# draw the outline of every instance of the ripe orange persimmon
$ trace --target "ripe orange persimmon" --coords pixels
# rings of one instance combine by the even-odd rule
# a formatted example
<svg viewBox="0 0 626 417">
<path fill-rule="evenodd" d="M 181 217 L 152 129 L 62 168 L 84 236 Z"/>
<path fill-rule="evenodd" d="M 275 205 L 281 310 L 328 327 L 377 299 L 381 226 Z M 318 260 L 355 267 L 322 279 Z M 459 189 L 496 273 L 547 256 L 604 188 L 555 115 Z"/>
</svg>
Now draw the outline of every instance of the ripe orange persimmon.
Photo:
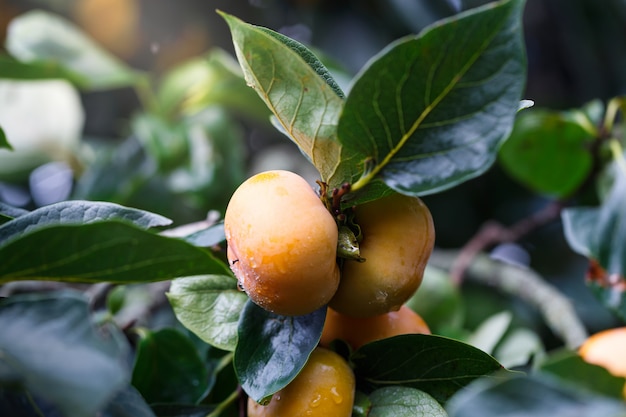
<svg viewBox="0 0 626 417">
<path fill-rule="evenodd" d="M 433 249 L 435 234 L 434 226 L 430 211 L 421 199 L 396 193 L 356 207 L 354 213 L 356 222 L 360 227 L 363 238 L 359 244 L 361 257 L 366 261 L 345 260 L 342 267 L 339 288 L 329 304 L 331 308 L 343 314 L 355 317 L 370 317 L 397 310 L 412 296 L 421 283 L 425 267 Z"/>
<path fill-rule="evenodd" d="M 339 270 L 336 260 L 338 233 L 337 225 L 333 217 L 309 184 L 301 176 L 287 171 L 278 170 L 264 172 L 253 176 L 240 185 L 231 197 L 225 215 L 224 224 L 229 264 L 243 289 L 255 303 L 269 311 L 283 315 L 302 315 L 310 313 L 327 304 L 336 291 L 339 281 Z"/>
<path fill-rule="evenodd" d="M 289 383 L 286 387 L 274 394 L 268 405 L 263 406 L 248 398 L 248 417 L 351 417 L 355 392 L 355 378 L 352 370 L 346 361 L 338 354 L 330 350 L 318 347 L 311 354 L 305 366 L 295 379 Z"/>
<path fill-rule="evenodd" d="M 357 349 L 366 343 L 402 334 L 431 334 L 430 330 L 424 319 L 404 304 L 399 310 L 372 317 L 359 318 L 343 315 L 328 307 L 326 319 L 320 341 L 320 345 L 328 347 L 333 340 L 340 339 L 349 344 L 353 349 Z"/>
</svg>

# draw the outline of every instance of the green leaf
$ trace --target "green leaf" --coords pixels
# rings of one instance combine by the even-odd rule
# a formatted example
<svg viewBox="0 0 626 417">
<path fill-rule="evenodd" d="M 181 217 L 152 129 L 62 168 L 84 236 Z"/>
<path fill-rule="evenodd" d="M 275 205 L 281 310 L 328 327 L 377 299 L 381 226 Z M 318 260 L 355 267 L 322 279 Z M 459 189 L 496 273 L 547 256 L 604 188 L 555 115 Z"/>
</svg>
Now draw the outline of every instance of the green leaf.
<svg viewBox="0 0 626 417">
<path fill-rule="evenodd" d="M 119 60 L 104 50 L 69 21 L 59 16 L 40 10 L 34 10 L 25 13 L 12 20 L 8 27 L 5 45 L 11 55 L 24 63 L 33 63 L 39 65 L 58 65 L 65 71 L 76 75 L 71 78 L 84 80 L 79 86 L 86 89 L 95 90 L 108 89 L 136 85 L 140 77 L 139 73 L 126 66 Z"/>
<path fill-rule="evenodd" d="M 11 206 L 5 203 L 0 202 L 0 226 L 12 220 L 25 214 L 29 213 L 29 211 Z"/>
<path fill-rule="evenodd" d="M 616 176 L 610 192 L 599 207 L 576 207 L 565 209 L 562 214 L 565 235 L 569 244 L 573 250 L 584 256 L 596 260 L 609 275 L 615 274 L 622 277 L 626 276 L 626 242 L 624 238 L 626 234 L 626 175 L 620 171 Z"/>
<path fill-rule="evenodd" d="M 505 170 L 515 179 L 536 192 L 556 197 L 565 197 L 577 189 L 587 176 L 591 168 L 592 157 L 588 147 L 594 136 L 570 113 L 541 110 L 531 110 L 521 113 L 517 120 L 512 134 L 500 149 L 499 160 Z"/>
<path fill-rule="evenodd" d="M 491 379 L 485 378 L 477 381 L 461 391 L 445 406 L 450 417 L 504 417 L 508 416 L 559 417 L 595 417 L 599 416 L 608 417 L 624 417 L 626 413 L 626 406 L 623 401 L 611 399 L 607 397 L 591 395 L 587 392 L 577 390 L 562 382 L 544 375 L 518 376 L 502 379 Z"/>
<path fill-rule="evenodd" d="M 8 141 L 5 134 L 4 130 L 0 127 L 0 149 L 4 149 L 13 150 L 13 148 L 9 142 Z"/>
<path fill-rule="evenodd" d="M 168 186 L 174 193 L 183 194 L 206 213 L 209 209 L 224 212 L 230 197 L 234 191 L 246 178 L 245 162 L 246 148 L 244 135 L 240 127 L 222 108 L 212 107 L 185 119 L 181 124 L 185 127 L 185 136 L 188 152 L 185 156 L 185 162 L 172 171 L 168 178 Z"/>
<path fill-rule="evenodd" d="M 371 407 L 371 402 L 369 398 L 366 394 L 361 391 L 357 389 L 355 392 L 355 396 L 354 400 L 352 413 L 352 417 L 368 417 L 368 414 Z"/>
<path fill-rule="evenodd" d="M 540 336 L 533 331 L 523 328 L 517 328 L 510 331 L 498 345 L 494 352 L 494 356 L 504 367 L 509 368 L 523 366 L 536 362 L 545 355 L 545 349 Z"/>
<path fill-rule="evenodd" d="M 311 314 L 302 316 L 282 316 L 270 313 L 249 300 L 243 309 L 239 324 L 238 342 L 234 356 L 234 367 L 241 385 L 245 392 L 253 399 L 258 402 L 265 402 L 273 394 L 283 388 L 294 379 L 306 363 L 310 354 L 318 343 L 322 330 L 326 313 L 326 307 L 321 308 Z"/>
<path fill-rule="evenodd" d="M 223 109 L 216 107 L 211 107 L 175 122 L 152 114 L 140 114 L 133 120 L 133 130 L 149 156 L 156 161 L 159 171 L 165 175 L 166 188 L 177 195 L 183 195 L 189 200 L 188 205 L 200 205 L 204 213 L 210 209 L 225 210 L 230 195 L 245 179 L 245 143 L 242 131 Z"/>
<path fill-rule="evenodd" d="M 0 214 L 10 218 L 13 219 L 24 215 L 29 213 L 29 211 L 27 210 L 15 207 L 12 206 L 2 202 L 0 202 Z"/>
<path fill-rule="evenodd" d="M 397 336 L 373 342 L 365 345 L 353 353 L 352 359 L 356 376 L 372 389 L 393 385 L 399 385 L 416 388 L 426 392 L 439 401 L 444 402 L 458 390 L 478 377 L 488 375 L 503 368 L 493 357 L 470 345 L 455 340 L 433 335 L 410 334 Z"/>
<path fill-rule="evenodd" d="M 354 190 L 360 190 L 376 178 L 381 178 L 388 186 L 401 193 L 415 195 L 433 193 L 455 186 L 486 171 L 494 162 L 499 145 L 510 133 L 519 105 L 525 81 L 525 58 L 522 37 L 521 19 L 524 0 L 508 0 L 495 2 L 436 23 L 416 36 L 405 37 L 393 43 L 372 59 L 356 78 L 346 100 L 338 125 L 338 137 L 344 148 L 349 149 L 364 175 L 360 178 L 351 178 Z"/>
<path fill-rule="evenodd" d="M 221 13 L 230 28 L 236 53 L 247 83 L 257 92 L 277 118 L 284 131 L 298 146 L 318 170 L 322 180 L 333 186 L 340 185 L 343 179 L 336 175 L 341 155 L 341 147 L 336 139 L 336 129 L 337 121 L 343 102 L 332 79 L 314 55 L 303 46 L 267 29 L 248 24 L 228 14 Z"/>
<path fill-rule="evenodd" d="M 200 401 L 207 393 L 209 378 L 207 368 L 191 340 L 175 329 L 165 328 L 157 331 L 139 330 L 140 338 L 137 348 L 132 377 L 132 383 L 149 403 L 187 403 L 194 404 Z"/>
<path fill-rule="evenodd" d="M 16 383 L 36 396 L 44 399 L 59 409 L 64 415 L 80 417 L 92 417 L 107 404 L 111 397 L 128 383 L 129 377 L 125 362 L 129 346 L 120 342 L 125 339 L 112 328 L 95 329 L 91 323 L 87 300 L 75 293 L 59 293 L 19 295 L 0 301 L 0 387 Z"/>
<path fill-rule="evenodd" d="M 613 376 L 606 368 L 585 362 L 582 357 L 575 352 L 566 350 L 562 350 L 551 354 L 540 366 L 539 370 L 558 377 L 566 381 L 568 381 L 597 394 L 604 395 L 619 399 L 623 399 L 623 390 L 626 383 L 626 379 L 622 377 Z"/>
<path fill-rule="evenodd" d="M 155 417 L 155 414 L 145 400 L 134 387 L 129 384 L 126 388 L 119 392 L 101 413 L 97 415 L 103 417 Z"/>
<path fill-rule="evenodd" d="M 159 171 L 164 172 L 170 171 L 186 161 L 189 151 L 189 146 L 186 127 L 183 123 L 171 121 L 157 115 L 150 113 L 139 113 L 132 119 L 132 131 L 141 143 L 144 149 L 158 164 Z"/>
<path fill-rule="evenodd" d="M 160 236 L 120 221 L 108 221 L 81 225 L 64 225 L 48 226 L 22 236 L 0 247 L 0 284 L 15 280 L 54 280 L 91 283 L 107 281 L 117 283 L 148 282 L 170 279 L 177 277 L 204 274 L 230 274 L 228 267 L 205 250 L 196 247 L 181 240 Z"/>
<path fill-rule="evenodd" d="M 398 386 L 391 386 L 378 389 L 370 394 L 371 407 L 367 416 L 370 417 L 447 417 L 448 415 L 440 404 L 432 397 L 426 393 L 414 388 Z"/>
<path fill-rule="evenodd" d="M 340 98 L 344 98 L 345 96 L 343 92 L 328 70 L 315 54 L 302 44 L 280 33 L 271 30 L 267 28 L 260 27 L 260 29 L 269 35 L 274 37 L 297 54 L 323 79 Z"/>
<path fill-rule="evenodd" d="M 266 122 L 270 113 L 267 107 L 254 91 L 247 86 L 238 62 L 224 50 L 215 47 L 207 54 L 184 62 L 167 73 L 163 79 L 158 90 L 158 98 L 165 113 L 179 113 L 187 115 L 194 114 L 213 105 L 225 107 Z"/>
<path fill-rule="evenodd" d="M 68 70 L 62 66 L 59 62 L 47 61 L 21 62 L 7 55 L 0 54 L 0 78 L 4 79 L 23 80 L 36 80 L 59 79 L 64 79 L 75 85 L 84 87 L 88 85 L 88 81 L 83 77 Z"/>
<path fill-rule="evenodd" d="M 464 319 L 463 302 L 459 288 L 455 286 L 449 274 L 445 271 L 429 265 L 427 265 L 419 291 L 416 291 L 406 304 L 423 318 L 429 326 L 432 332 L 440 335 L 448 329 L 457 329 L 461 327 Z"/>
<path fill-rule="evenodd" d="M 490 354 L 493 354 L 495 348 L 502 339 L 509 328 L 514 315 L 509 311 L 501 311 L 489 317 L 481 323 L 477 329 L 470 336 L 467 341 L 471 345 L 480 349 Z"/>
<path fill-rule="evenodd" d="M 597 299 L 608 309 L 623 321 L 626 321 L 626 280 L 623 276 L 616 279 L 616 276 L 610 276 L 606 274 L 601 277 L 594 277 L 594 279 L 587 279 L 586 283 L 588 287 Z"/>
<path fill-rule="evenodd" d="M 184 326 L 210 345 L 228 351 L 234 351 L 237 344 L 237 335 L 238 323 L 241 312 L 248 298 L 246 294 L 238 290 L 237 281 L 234 277 L 222 275 L 204 275 L 199 276 L 179 278 L 172 281 L 167 297 L 177 318 Z"/>
<path fill-rule="evenodd" d="M 121 206 L 113 203 L 82 201 L 77 200 L 62 202 L 42 207 L 28 213 L 22 214 L 19 218 L 0 226 L 0 247 L 11 240 L 40 229 L 55 225 L 84 224 L 108 220 L 122 220 L 130 222 L 142 228 L 170 225 L 172 221 L 159 215 L 145 211 Z"/>
<path fill-rule="evenodd" d="M 197 231 L 191 234 L 184 237 L 184 240 L 196 246 L 203 247 L 211 247 L 217 245 L 225 240 L 225 233 L 224 229 L 223 220 L 222 220 L 202 230 Z"/>
</svg>

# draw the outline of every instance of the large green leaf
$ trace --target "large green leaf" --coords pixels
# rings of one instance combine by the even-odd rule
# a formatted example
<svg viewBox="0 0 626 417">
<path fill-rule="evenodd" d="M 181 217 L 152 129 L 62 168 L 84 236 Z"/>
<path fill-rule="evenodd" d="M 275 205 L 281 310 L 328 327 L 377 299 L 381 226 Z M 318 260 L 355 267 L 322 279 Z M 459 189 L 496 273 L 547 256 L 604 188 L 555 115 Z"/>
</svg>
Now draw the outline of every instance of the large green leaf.
<svg viewBox="0 0 626 417">
<path fill-rule="evenodd" d="M 392 337 L 364 345 L 352 355 L 356 376 L 372 389 L 393 385 L 401 385 L 419 389 L 429 394 L 439 401 L 444 402 L 458 390 L 475 379 L 503 369 L 495 359 L 486 353 L 470 345 L 440 336 L 416 334 L 410 334 Z"/>
<path fill-rule="evenodd" d="M 139 73 L 128 67 L 112 55 L 105 51 L 70 22 L 59 16 L 40 10 L 33 10 L 19 16 L 12 21 L 8 27 L 5 45 L 10 54 L 22 62 L 27 63 L 59 65 L 63 70 L 77 75 L 70 77 L 75 81 L 81 79 L 80 87 L 93 90 L 113 88 L 134 85 L 138 82 Z"/>
<path fill-rule="evenodd" d="M 308 315 L 300 316 L 281 316 L 269 312 L 249 301 L 244 308 L 240 320 L 237 346 L 234 357 L 234 367 L 241 385 L 245 392 L 253 399 L 258 402 L 264 402 L 294 379 L 304 366 L 310 354 L 318 343 L 322 330 L 326 313 L 326 306 Z"/>
<path fill-rule="evenodd" d="M 105 281 L 118 283 L 147 282 L 164 280 L 182 276 L 205 274 L 230 274 L 229 268 L 221 261 L 216 259 L 208 252 L 178 239 L 163 237 L 129 224 L 116 221 L 108 221 L 79 225 L 58 225 L 45 227 L 21 236 L 0 247 L 0 283 L 16 280 L 55 280 L 92 283 Z"/>
<path fill-rule="evenodd" d="M 599 416 L 608 417 L 626 417 L 626 406 L 623 401 L 601 396 L 592 395 L 587 392 L 577 390 L 558 380 L 541 375 L 539 376 L 519 376 L 502 379 L 481 379 L 472 384 L 451 399 L 445 407 L 450 417 L 517 417 L 522 416 L 545 417 L 595 417 Z"/>
<path fill-rule="evenodd" d="M 500 149 L 499 160 L 507 172 L 514 178 L 534 191 L 558 197 L 565 197 L 575 190 L 585 179 L 592 165 L 592 157 L 587 145 L 593 138 L 592 133 L 588 132 L 571 113 L 532 109 L 521 113 L 516 122 L 513 132 Z M 580 112 L 581 117 L 586 117 Z"/>
<path fill-rule="evenodd" d="M 524 0 L 505 0 L 471 10 L 435 24 L 416 36 L 405 37 L 393 43 L 372 59 L 357 77 L 347 97 L 338 125 L 338 140 L 357 158 L 364 170 L 363 176 L 352 187 L 359 191 L 373 179 L 380 178 L 390 187 L 404 194 L 418 195 L 432 193 L 449 188 L 486 171 L 494 162 L 499 145 L 511 131 L 525 82 L 525 55 L 523 45 L 521 20 Z"/>
<path fill-rule="evenodd" d="M 92 417 L 108 403 L 114 394 L 126 386 L 129 380 L 129 371 L 126 364 L 128 349 L 121 334 L 116 334 L 113 328 L 95 330 L 90 320 L 87 300 L 75 293 L 60 293 L 19 295 L 0 301 L 0 386 L 20 386 L 35 396 L 46 400 L 68 416 Z"/>
<path fill-rule="evenodd" d="M 195 404 L 203 398 L 209 387 L 209 381 L 208 372 L 204 362 L 190 339 L 175 329 L 165 328 L 157 331 L 141 330 L 139 344 L 138 342 L 132 377 L 132 383 L 149 403 L 166 403 Z"/>
<path fill-rule="evenodd" d="M 302 45 L 281 35 L 260 27 L 248 24 L 228 14 L 220 13 L 230 26 L 236 53 L 248 85 L 254 88 L 276 117 L 283 130 L 299 147 L 319 171 L 322 179 L 334 186 L 342 181 L 335 176 L 341 155 L 341 147 L 336 139 L 336 130 L 337 120 L 343 101 L 332 78 L 315 56 Z"/>
<path fill-rule="evenodd" d="M 0 226 L 0 247 L 10 240 L 37 230 L 54 225 L 71 224 L 86 224 L 100 221 L 117 219 L 127 221 L 143 228 L 169 225 L 172 221 L 160 215 L 145 211 L 122 206 L 113 203 L 101 202 L 77 201 L 67 201 L 45 206 L 20 216 L 4 225 Z"/>
<path fill-rule="evenodd" d="M 233 351 L 237 344 L 237 331 L 240 314 L 248 298 L 246 294 L 238 290 L 236 279 L 232 276 L 218 275 L 202 275 L 204 276 L 186 277 L 173 280 L 167 296 L 176 316 L 181 323 L 203 340 L 211 345 L 224 350 Z"/>
</svg>

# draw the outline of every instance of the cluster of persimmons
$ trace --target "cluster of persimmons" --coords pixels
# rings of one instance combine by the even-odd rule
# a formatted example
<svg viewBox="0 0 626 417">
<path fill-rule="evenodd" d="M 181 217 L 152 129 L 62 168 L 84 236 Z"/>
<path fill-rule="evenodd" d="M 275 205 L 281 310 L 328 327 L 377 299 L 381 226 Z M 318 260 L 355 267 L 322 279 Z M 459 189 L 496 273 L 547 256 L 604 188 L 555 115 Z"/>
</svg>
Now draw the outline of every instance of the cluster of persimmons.
<svg viewBox="0 0 626 417">
<path fill-rule="evenodd" d="M 431 333 L 423 318 L 404 304 L 420 286 L 426 265 L 434 245 L 434 226 L 430 211 L 420 198 L 395 193 L 335 213 L 324 200 L 324 195 L 317 194 L 305 179 L 292 172 L 276 170 L 264 172 L 251 177 L 236 190 L 229 203 L 224 221 L 229 263 L 241 287 L 256 304 L 273 313 L 292 316 L 309 314 L 321 308 L 328 308 L 320 345 L 312 353 L 304 368 L 288 386 L 275 394 L 268 405 L 260 405 L 249 399 L 248 416 L 351 416 L 355 384 L 353 372 L 344 358 L 330 349 L 330 343 L 337 339 L 342 340 L 354 349 L 375 340 L 406 333 Z M 352 229 L 349 235 L 356 239 L 357 255 L 344 257 L 337 250 L 344 228 Z"/>
</svg>

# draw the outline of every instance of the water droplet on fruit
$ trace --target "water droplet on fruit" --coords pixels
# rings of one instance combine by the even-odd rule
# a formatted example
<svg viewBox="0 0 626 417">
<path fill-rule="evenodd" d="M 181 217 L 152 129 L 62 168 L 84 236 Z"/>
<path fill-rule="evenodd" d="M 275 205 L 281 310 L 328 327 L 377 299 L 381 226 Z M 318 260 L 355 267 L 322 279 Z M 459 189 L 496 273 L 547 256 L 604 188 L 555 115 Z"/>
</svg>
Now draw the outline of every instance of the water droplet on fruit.
<svg viewBox="0 0 626 417">
<path fill-rule="evenodd" d="M 322 397 L 318 392 L 312 400 L 311 399 L 310 406 L 313 408 L 319 407 L 321 403 L 322 399 Z"/>
<path fill-rule="evenodd" d="M 245 289 L 242 282 L 238 279 L 237 282 L 237 288 L 238 290 L 243 292 L 244 290 L 245 292 Z"/>
<path fill-rule="evenodd" d="M 253 267 L 253 269 L 258 267 L 258 265 L 254 257 L 250 257 L 249 260 L 249 264 L 252 269 Z"/>
<path fill-rule="evenodd" d="M 331 390 L 331 396 L 333 400 L 336 404 L 341 404 L 343 401 L 343 396 L 338 392 L 337 387 L 332 387 Z"/>
</svg>

